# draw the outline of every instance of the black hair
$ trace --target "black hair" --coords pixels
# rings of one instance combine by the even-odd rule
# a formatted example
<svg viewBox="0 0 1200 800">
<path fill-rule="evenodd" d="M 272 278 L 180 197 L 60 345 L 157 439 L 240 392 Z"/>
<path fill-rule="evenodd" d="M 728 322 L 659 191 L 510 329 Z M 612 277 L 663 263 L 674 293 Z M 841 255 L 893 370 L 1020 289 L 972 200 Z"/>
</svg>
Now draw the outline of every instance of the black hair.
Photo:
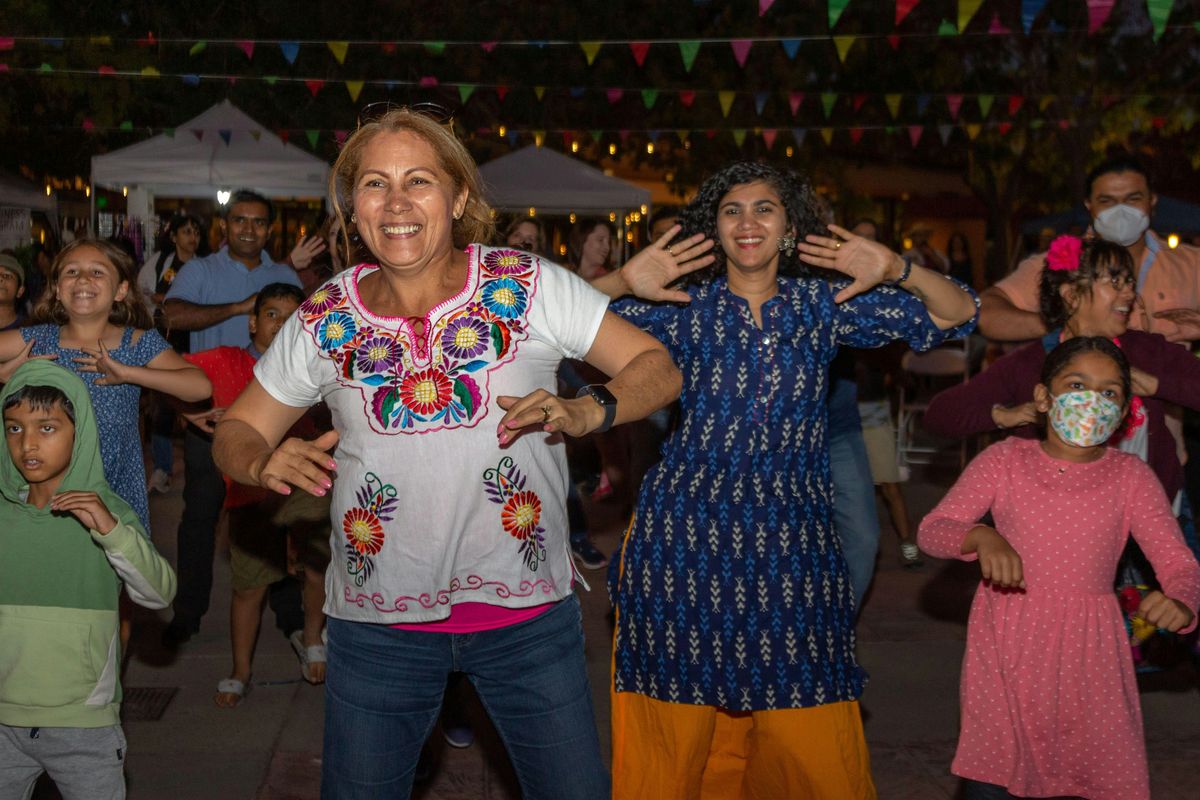
<svg viewBox="0 0 1200 800">
<path fill-rule="evenodd" d="M 195 227 L 198 232 L 203 233 L 204 228 L 199 218 L 193 214 L 180 212 L 176 214 L 171 218 L 166 227 L 165 232 L 168 237 L 176 233 L 183 228 L 189 225 Z"/>
<path fill-rule="evenodd" d="M 238 189 L 231 194 L 222 215 L 227 221 L 234 205 L 241 203 L 256 203 L 264 205 L 267 210 L 268 223 L 274 220 L 274 207 L 270 200 L 264 196 L 250 189 Z"/>
<path fill-rule="evenodd" d="M 257 315 L 261 308 L 262 304 L 268 300 L 280 298 L 286 298 L 293 299 L 298 305 L 304 302 L 305 296 L 301 289 L 293 285 L 280 282 L 266 284 L 257 294 L 253 309 L 253 315 Z"/>
<path fill-rule="evenodd" d="M 1131 154 L 1125 153 L 1105 159 L 1088 173 L 1085 180 L 1085 199 L 1090 198 L 1094 182 L 1103 175 L 1131 172 L 1141 175 L 1145 180 L 1148 188 L 1152 190 L 1150 176 L 1143 164 Z"/>
<path fill-rule="evenodd" d="M 679 218 L 682 210 L 679 206 L 673 205 L 664 205 L 656 208 L 649 218 L 648 223 L 648 229 L 653 229 L 656 224 L 665 219 Z"/>
<path fill-rule="evenodd" d="M 1132 256 L 1126 248 L 1099 238 L 1082 240 L 1078 268 L 1071 270 L 1054 270 L 1044 263 L 1039 283 L 1039 313 L 1045 325 L 1050 329 L 1061 327 L 1069 318 L 1073 312 L 1067 305 L 1061 294 L 1061 287 L 1068 283 L 1073 285 L 1077 294 L 1084 291 L 1090 294 L 1095 281 L 1124 276 L 1130 281 L 1135 280 L 1135 268 Z"/>
<path fill-rule="evenodd" d="M 717 225 L 718 206 L 726 194 L 735 186 L 757 182 L 765 182 L 779 195 L 787 216 L 788 226 L 798 241 L 811 234 L 827 234 L 828 230 L 822 219 L 822 207 L 809 181 L 797 172 L 755 162 L 734 162 L 707 179 L 700 188 L 694 199 L 685 207 L 680 215 L 683 238 L 701 232 L 718 245 L 709 252 L 716 258 L 711 265 L 688 276 L 686 283 L 705 283 L 726 273 L 725 255 L 721 248 Z M 806 269 L 794 252 L 790 255 L 781 251 L 779 262 L 779 274 L 793 276 L 806 274 Z"/>
<path fill-rule="evenodd" d="M 1098 352 L 1108 357 L 1116 363 L 1120 373 L 1124 399 L 1124 406 L 1128 406 L 1131 398 L 1131 368 L 1128 360 L 1120 348 L 1107 338 L 1099 337 L 1080 336 L 1071 338 L 1059 344 L 1047 355 L 1043 364 L 1040 383 L 1048 389 L 1054 378 L 1063 371 L 1076 356 L 1089 352 Z"/>
<path fill-rule="evenodd" d="M 50 411 L 57 406 L 61 407 L 71 422 L 75 424 L 75 410 L 73 404 L 64 392 L 57 387 L 45 385 L 26 385 L 15 391 L 5 399 L 3 406 L 4 411 L 25 402 L 33 409 L 39 411 Z"/>
</svg>

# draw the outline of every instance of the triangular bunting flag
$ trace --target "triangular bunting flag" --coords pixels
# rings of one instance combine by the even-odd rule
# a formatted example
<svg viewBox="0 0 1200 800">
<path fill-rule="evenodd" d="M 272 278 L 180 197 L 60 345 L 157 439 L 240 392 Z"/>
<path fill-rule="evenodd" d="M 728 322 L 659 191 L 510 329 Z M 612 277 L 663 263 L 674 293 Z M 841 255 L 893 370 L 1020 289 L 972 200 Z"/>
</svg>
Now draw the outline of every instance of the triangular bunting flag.
<svg viewBox="0 0 1200 800">
<path fill-rule="evenodd" d="M 592 139 L 597 144 L 601 143 L 602 137 L 602 130 L 591 130 L 589 132 Z"/>
<path fill-rule="evenodd" d="M 577 99 L 583 97 L 586 93 L 586 89 L 583 87 L 570 87 L 569 91 L 569 95 L 573 98 Z"/>
<path fill-rule="evenodd" d="M 55 49 L 62 49 L 66 40 L 59 38 L 43 38 L 41 41 L 45 44 Z"/>
<path fill-rule="evenodd" d="M 957 19 L 959 32 L 964 31 L 979 9 L 982 4 L 982 0 L 958 0 L 958 10 Z"/>
<path fill-rule="evenodd" d="M 864 93 L 859 93 L 854 95 L 852 102 L 853 109 L 856 113 L 859 111 L 865 102 L 868 96 Z"/>
<path fill-rule="evenodd" d="M 335 141 L 340 148 L 345 142 L 348 137 L 349 132 L 343 129 L 334 130 Z"/>
<path fill-rule="evenodd" d="M 840 62 L 844 62 L 848 52 L 858 38 L 851 36 L 835 36 L 833 38 Z"/>
<path fill-rule="evenodd" d="M 596 41 L 588 41 L 579 43 L 585 55 L 587 63 L 590 67 L 593 63 L 604 42 Z"/>
<path fill-rule="evenodd" d="M 922 136 L 924 130 L 923 126 L 917 125 L 911 125 L 907 127 L 911 145 L 914 149 L 918 144 Z"/>
<path fill-rule="evenodd" d="M 200 82 L 200 78 L 199 75 L 193 74 L 185 74 L 181 76 L 183 82 L 187 85 L 194 87 L 199 86 Z"/>
<path fill-rule="evenodd" d="M 639 68 L 643 66 L 650 46 L 649 42 L 631 42 L 629 46 L 636 64 Z"/>
<path fill-rule="evenodd" d="M 852 127 L 849 131 L 850 137 L 853 144 L 858 144 L 860 141 L 864 133 L 864 128 L 860 127 Z"/>
<path fill-rule="evenodd" d="M 255 42 L 251 40 L 239 40 L 235 42 L 235 46 L 243 52 L 247 59 L 252 59 L 255 46 Z"/>
<path fill-rule="evenodd" d="M 1039 111 L 1044 111 L 1053 103 L 1056 98 L 1052 95 L 1043 95 L 1039 102 Z"/>
<path fill-rule="evenodd" d="M 422 76 L 418 81 L 418 86 L 422 88 L 432 88 L 439 85 L 439 80 L 434 76 L 430 76 Z"/>
<path fill-rule="evenodd" d="M 148 77 L 158 77 L 160 74 L 156 68 L 152 66 L 147 66 L 141 70 L 141 75 Z"/>
<path fill-rule="evenodd" d="M 1088 16 L 1089 23 L 1088 30 L 1089 35 L 1093 35 L 1102 27 L 1109 17 L 1113 9 L 1116 0 L 1087 0 Z"/>
<path fill-rule="evenodd" d="M 546 86 L 535 86 L 534 89 L 535 96 L 540 102 L 543 98 L 546 90 Z"/>
<path fill-rule="evenodd" d="M 311 149 L 316 149 L 319 138 L 319 130 L 311 129 L 304 130 Z"/>
<path fill-rule="evenodd" d="M 207 41 L 198 41 L 193 44 L 189 50 L 189 56 L 194 56 L 205 50 L 207 46 Z"/>
<path fill-rule="evenodd" d="M 345 85 L 352 102 L 356 103 L 364 86 L 364 81 L 360 80 L 356 80 L 352 81 L 345 81 Z"/>
<path fill-rule="evenodd" d="M 681 102 L 686 108 L 690 108 L 693 104 L 697 93 L 693 90 L 684 90 L 679 92 L 679 98 Z"/>
<path fill-rule="evenodd" d="M 230 144 L 232 136 L 232 131 L 229 129 L 219 129 L 218 133 L 220 137 L 227 147 Z"/>
<path fill-rule="evenodd" d="M 803 102 L 805 95 L 803 92 L 789 92 L 788 95 L 789 106 L 791 110 L 792 115 L 795 116 Z"/>
<path fill-rule="evenodd" d="M 88 118 L 84 118 L 82 125 L 82 129 L 86 132 L 93 132 L 95 128 L 95 125 L 92 119 Z"/>
<path fill-rule="evenodd" d="M 728 117 L 731 109 L 732 104 L 736 96 L 736 92 L 729 90 L 717 91 L 720 106 L 722 110 L 723 117 Z"/>
<path fill-rule="evenodd" d="M 304 83 L 310 92 L 310 93 L 314 98 L 318 94 L 325 85 L 325 81 L 320 79 L 310 79 L 304 81 Z"/>
<path fill-rule="evenodd" d="M 989 35 L 1006 35 L 1012 31 L 1000 21 L 999 13 L 995 13 L 992 18 L 989 24 L 988 31 Z"/>
<path fill-rule="evenodd" d="M 982 118 L 986 118 L 989 114 L 994 102 L 994 96 L 990 94 L 980 94 L 977 98 Z"/>
<path fill-rule="evenodd" d="M 614 104 L 620 101 L 623 96 L 623 89 L 617 88 L 608 88 L 605 93 L 609 103 Z"/>
<path fill-rule="evenodd" d="M 760 17 L 764 16 L 773 4 L 775 0 L 759 0 L 759 15 Z"/>
<path fill-rule="evenodd" d="M 896 119 L 898 115 L 900 106 L 902 99 L 902 95 L 898 94 L 887 94 L 885 97 L 885 101 L 891 117 L 892 119 Z"/>
<path fill-rule="evenodd" d="M 959 94 L 948 94 L 945 99 L 952 119 L 956 121 L 963 101 L 963 95 Z"/>
<path fill-rule="evenodd" d="M 327 41 L 327 46 L 339 64 L 344 64 L 345 59 L 348 51 L 349 43 L 345 41 Z"/>
<path fill-rule="evenodd" d="M 795 56 L 797 55 L 800 44 L 800 39 L 786 39 L 781 41 L 781 44 L 789 60 L 794 60 Z"/>
<path fill-rule="evenodd" d="M 885 37 L 887 41 L 891 47 L 894 51 L 898 51 L 899 46 L 900 42 L 900 37 L 895 34 L 890 34 Z"/>
<path fill-rule="evenodd" d="M 381 51 L 386 55 L 393 55 L 397 49 L 397 44 L 394 42 L 381 42 L 380 47 Z"/>
<path fill-rule="evenodd" d="M 755 104 L 756 114 L 761 116 L 765 107 L 765 105 L 769 97 L 769 92 L 759 92 L 755 94 Z"/>
<path fill-rule="evenodd" d="M 289 65 L 294 65 L 299 52 L 300 46 L 298 42 L 280 42 L 279 46 L 283 56 Z"/>
<path fill-rule="evenodd" d="M 959 30 L 955 24 L 947 19 L 943 19 L 939 25 L 937 32 L 939 36 L 954 36 L 958 35 Z"/>
<path fill-rule="evenodd" d="M 947 144 L 951 134 L 952 134 L 954 127 L 953 125 L 945 124 L 939 124 L 937 127 L 943 145 Z"/>
<path fill-rule="evenodd" d="M 916 6 L 920 0 L 896 0 L 895 5 L 895 17 L 894 24 L 898 27 L 902 22 Z"/>
<path fill-rule="evenodd" d="M 203 141 L 205 131 L 202 129 L 191 129 L 191 133 L 196 137 L 197 141 Z"/>
<path fill-rule="evenodd" d="M 104 46 L 110 46 L 112 43 L 112 38 L 108 35 L 100 35 L 89 37 L 88 40 L 89 44 Z"/>
<path fill-rule="evenodd" d="M 1021 8 L 1022 24 L 1025 34 L 1029 34 L 1037 18 L 1045 5 L 1046 0 L 1021 0 Z"/>
<path fill-rule="evenodd" d="M 1013 127 L 1012 123 L 1006 121 L 998 123 L 997 128 L 998 132 L 1003 136 L 1007 135 L 1012 128 Z"/>
<path fill-rule="evenodd" d="M 659 93 L 657 89 L 644 89 L 640 92 L 645 109 L 652 109 L 656 102 Z"/>
<path fill-rule="evenodd" d="M 53 67 L 49 63 L 43 62 L 39 68 L 39 72 L 45 73 L 49 73 L 53 72 Z M 186 76 L 185 77 L 185 83 L 186 81 Z M 198 83 L 198 77 L 197 80 Z"/>
<path fill-rule="evenodd" d="M 509 91 L 509 86 L 501 84 L 495 87 L 495 91 L 499 100 L 503 102 L 506 96 Z"/>
<path fill-rule="evenodd" d="M 983 125 L 976 123 L 970 123 L 965 126 L 969 141 L 974 141 L 980 133 Z"/>
<path fill-rule="evenodd" d="M 423 44 L 425 51 L 432 55 L 438 56 L 443 54 L 446 48 L 446 43 L 442 41 L 427 41 Z"/>
<path fill-rule="evenodd" d="M 1007 110 L 1010 117 L 1015 116 L 1023 104 L 1024 102 L 1024 97 L 1020 95 L 1010 95 L 1008 99 Z"/>
<path fill-rule="evenodd" d="M 0 37 L 0 51 L 8 51 L 13 49 L 15 45 L 15 37 Z"/>
<path fill-rule="evenodd" d="M 686 145 L 690 135 L 690 130 L 686 129 L 676 129 L 676 135 L 680 142 L 682 144 Z"/>
<path fill-rule="evenodd" d="M 290 135 L 290 131 L 286 129 L 280 129 L 277 131 L 277 135 L 280 139 L 285 144 L 289 142 Z"/>
<path fill-rule="evenodd" d="M 622 145 L 625 145 L 629 136 L 629 132 L 626 128 L 618 131 L 618 135 Z"/>
<path fill-rule="evenodd" d="M 731 41 L 731 45 L 734 55 L 736 61 L 740 67 L 744 67 L 754 41 L 747 39 L 739 39 Z"/>
<path fill-rule="evenodd" d="M 131 121 L 127 120 L 120 122 L 118 130 L 125 132 L 129 132 L 133 130 L 133 125 Z"/>
<path fill-rule="evenodd" d="M 921 94 L 917 96 L 916 103 L 917 116 L 924 116 L 932 97 L 930 94 Z"/>
<path fill-rule="evenodd" d="M 793 128 L 792 132 L 794 140 L 797 146 L 802 145 L 806 136 L 807 129 L 801 128 Z"/>
<path fill-rule="evenodd" d="M 394 80 L 383 80 L 382 82 L 386 90 L 390 92 L 393 91 L 398 84 L 398 81 Z"/>
<path fill-rule="evenodd" d="M 688 40 L 686 41 L 680 41 L 678 44 L 685 72 L 690 73 L 700 48 L 700 41 Z"/>
<path fill-rule="evenodd" d="M 736 145 L 740 148 L 744 143 L 746 135 L 746 130 L 740 128 L 732 130 L 732 135 Z"/>
<path fill-rule="evenodd" d="M 163 131 L 164 135 L 171 139 L 174 139 L 176 131 L 175 128 L 164 128 Z"/>
<path fill-rule="evenodd" d="M 848 0 L 828 0 L 828 22 L 830 30 L 834 28 L 848 4 Z"/>
<path fill-rule="evenodd" d="M 459 84 L 458 89 L 461 104 L 465 104 L 471 96 L 475 89 L 476 88 L 474 84 Z"/>
<path fill-rule="evenodd" d="M 100 65 L 97 70 L 98 74 L 102 76 L 112 76 L 116 74 L 116 70 L 110 65 Z"/>
<path fill-rule="evenodd" d="M 275 86 L 278 80 L 278 76 L 268 75 L 264 77 L 264 81 L 270 86 Z"/>
<path fill-rule="evenodd" d="M 1175 0 L 1147 0 L 1147 5 L 1149 16 L 1154 30 L 1153 39 L 1157 42 L 1162 35 L 1171 12 Z"/>
<path fill-rule="evenodd" d="M 822 138 L 827 146 L 831 144 L 834 132 L 832 128 L 825 127 L 820 130 L 821 139 Z"/>
<path fill-rule="evenodd" d="M 769 128 L 762 131 L 761 135 L 768 150 L 772 149 L 777 136 L 777 129 Z"/>
<path fill-rule="evenodd" d="M 836 93 L 821 93 L 821 99 L 824 116 L 827 120 L 828 119 L 836 103 L 838 96 Z"/>
<path fill-rule="evenodd" d="M 499 43 L 496 41 L 486 41 L 480 43 L 482 49 L 488 54 L 492 53 Z"/>
</svg>

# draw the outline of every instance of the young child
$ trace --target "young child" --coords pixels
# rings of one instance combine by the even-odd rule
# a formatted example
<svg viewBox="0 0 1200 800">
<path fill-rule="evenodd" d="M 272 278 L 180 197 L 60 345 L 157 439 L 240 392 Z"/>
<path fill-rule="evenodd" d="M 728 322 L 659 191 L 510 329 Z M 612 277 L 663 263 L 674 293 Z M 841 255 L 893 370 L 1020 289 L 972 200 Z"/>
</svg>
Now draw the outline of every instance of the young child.
<svg viewBox="0 0 1200 800">
<path fill-rule="evenodd" d="M 166 608 L 175 593 L 175 575 L 147 538 L 131 508 L 106 484 L 99 454 L 98 429 L 84 382 L 64 368 L 36 359 L 17 369 L 0 394 L 8 456 L 0 458 L 0 665 L 0 798 L 28 798 L 40 774 L 47 771 L 65 800 L 95 800 L 125 797 L 123 770 L 126 744 L 119 722 L 121 696 L 118 633 L 118 598 L 122 583 L 132 601 L 150 608 Z"/>
<path fill-rule="evenodd" d="M 1150 796 L 1141 713 L 1127 635 L 1112 584 L 1118 559 L 1130 532 L 1152 563 L 1163 588 L 1144 597 L 1137 614 L 1147 623 L 1172 632 L 1192 630 L 1200 597 L 1200 568 L 1184 542 L 1160 482 L 1144 462 L 1105 444 L 1126 415 L 1131 391 L 1130 366 L 1121 351 L 1105 338 L 1080 336 L 1060 344 L 1046 358 L 1034 402 L 1048 422 L 1044 440 L 1009 438 L 984 450 L 921 525 L 917 539 L 923 551 L 940 558 L 979 559 L 983 581 L 972 604 L 960 691 L 961 734 L 951 771 L 967 780 L 964 798 L 1080 796 L 1094 800 L 1144 800 Z M 990 510 L 996 527 L 977 523 Z"/>
<path fill-rule="evenodd" d="M 219 682 L 215 701 L 218 706 L 232 709 L 244 698 L 250 684 L 253 654 L 268 586 L 285 577 L 287 564 L 288 525 L 304 575 L 304 627 L 289 638 L 301 662 L 303 678 L 314 684 L 324 682 L 325 653 L 321 636 L 324 623 L 324 572 L 330 560 L 328 502 L 300 492 L 284 501 L 284 507 L 272 502 L 275 496 L 265 490 L 228 483 L 225 507 L 229 509 L 230 557 L 232 576 L 231 635 L 233 666 L 230 677 Z M 270 283 L 258 292 L 250 322 L 250 348 L 220 347 L 185 356 L 209 375 L 213 385 L 213 409 L 188 418 L 210 432 L 226 409 L 252 380 L 255 363 L 305 297 L 300 289 L 289 284 Z M 299 424 L 308 427 L 292 434 L 314 439 L 318 431 L 306 415 Z M 306 503 L 316 507 L 303 509 L 295 504 Z"/>
<path fill-rule="evenodd" d="M 118 247 L 104 240 L 81 238 L 65 246 L 51 264 L 49 285 L 35 304 L 33 325 L 0 334 L 0 382 L 31 357 L 57 359 L 59 363 L 77 373 L 87 386 L 100 431 L 100 446 L 106 479 L 115 492 L 134 509 L 144 530 L 149 531 L 149 510 L 138 411 L 141 388 L 154 389 L 190 402 L 209 398 L 212 387 L 202 371 L 186 363 L 156 331 L 134 281 L 134 266 L 130 257 Z"/>
</svg>

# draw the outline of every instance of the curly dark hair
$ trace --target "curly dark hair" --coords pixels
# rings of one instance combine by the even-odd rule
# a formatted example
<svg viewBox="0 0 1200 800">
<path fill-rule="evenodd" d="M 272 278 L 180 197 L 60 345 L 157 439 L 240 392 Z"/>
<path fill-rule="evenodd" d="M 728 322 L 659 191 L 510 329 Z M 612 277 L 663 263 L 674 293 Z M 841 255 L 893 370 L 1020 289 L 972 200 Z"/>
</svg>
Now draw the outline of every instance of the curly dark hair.
<svg viewBox="0 0 1200 800">
<path fill-rule="evenodd" d="M 789 227 L 799 241 L 807 235 L 827 233 L 819 200 L 808 179 L 796 172 L 757 162 L 734 162 L 708 178 L 702 185 L 693 200 L 682 210 L 678 222 L 683 227 L 679 239 L 701 232 L 716 243 L 711 253 L 716 257 L 712 265 L 689 275 L 688 284 L 705 283 L 726 273 L 726 255 L 721 248 L 717 227 L 717 215 L 721 200 L 735 186 L 757 182 L 765 182 L 779 195 L 787 215 Z M 779 275 L 794 276 L 806 274 L 806 268 L 796 255 L 780 252 Z"/>
<path fill-rule="evenodd" d="M 1043 363 L 1040 383 L 1048 389 L 1054 378 L 1069 366 L 1070 362 L 1078 355 L 1089 352 L 1097 352 L 1109 358 L 1116 363 L 1119 371 L 1123 390 L 1123 405 L 1127 406 L 1131 397 L 1131 368 L 1127 358 L 1120 348 L 1104 337 L 1079 336 L 1070 338 L 1056 346 L 1046 357 Z"/>
<path fill-rule="evenodd" d="M 1040 279 L 1039 292 L 1039 312 L 1045 325 L 1050 329 L 1059 328 L 1069 319 L 1074 310 L 1068 307 L 1061 294 L 1061 287 L 1068 283 L 1073 285 L 1077 294 L 1084 292 L 1090 295 L 1095 281 L 1123 277 L 1131 282 L 1135 280 L 1135 269 L 1133 259 L 1126 248 L 1099 238 L 1083 240 L 1078 268 L 1073 270 L 1052 270 L 1044 263 Z"/>
</svg>

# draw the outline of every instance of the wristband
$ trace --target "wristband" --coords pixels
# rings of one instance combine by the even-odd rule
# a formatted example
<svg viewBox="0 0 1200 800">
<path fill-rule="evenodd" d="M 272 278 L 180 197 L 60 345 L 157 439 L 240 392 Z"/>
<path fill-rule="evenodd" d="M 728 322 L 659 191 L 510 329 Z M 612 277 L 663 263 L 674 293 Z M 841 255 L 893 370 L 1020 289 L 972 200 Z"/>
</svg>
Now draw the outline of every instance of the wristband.
<svg viewBox="0 0 1200 800">
<path fill-rule="evenodd" d="M 886 284 L 892 286 L 898 286 L 908 280 L 911 275 L 913 264 L 913 260 L 910 256 L 902 255 L 903 268 L 901 274 L 894 280 L 886 281 Z"/>
</svg>

